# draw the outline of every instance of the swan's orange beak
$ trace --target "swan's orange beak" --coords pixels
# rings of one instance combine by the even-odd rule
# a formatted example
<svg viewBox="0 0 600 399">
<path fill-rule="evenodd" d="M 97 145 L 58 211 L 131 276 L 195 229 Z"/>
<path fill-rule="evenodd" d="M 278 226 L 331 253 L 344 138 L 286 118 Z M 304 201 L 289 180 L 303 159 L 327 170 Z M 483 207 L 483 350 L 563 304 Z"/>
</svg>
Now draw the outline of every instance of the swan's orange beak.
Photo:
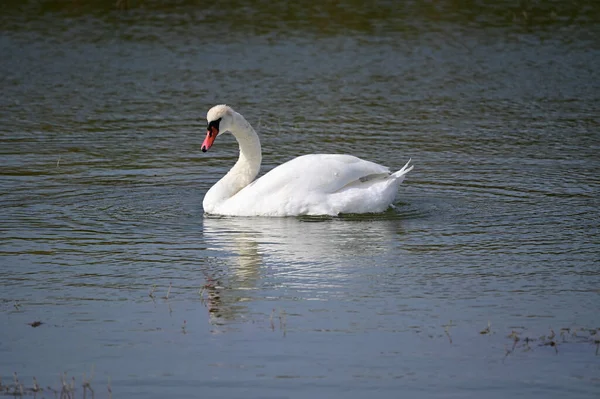
<svg viewBox="0 0 600 399">
<path fill-rule="evenodd" d="M 209 126 L 207 129 L 207 134 L 201 148 L 202 152 L 205 152 L 209 150 L 213 144 L 218 134 L 218 129 L 214 126 Z"/>
</svg>

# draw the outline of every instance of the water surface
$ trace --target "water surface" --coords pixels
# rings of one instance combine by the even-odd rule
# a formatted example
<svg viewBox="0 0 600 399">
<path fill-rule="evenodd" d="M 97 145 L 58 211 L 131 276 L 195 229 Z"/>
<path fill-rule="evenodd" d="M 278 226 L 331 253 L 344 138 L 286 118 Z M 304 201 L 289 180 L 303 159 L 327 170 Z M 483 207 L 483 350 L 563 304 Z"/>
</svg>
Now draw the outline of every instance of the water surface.
<svg viewBox="0 0 600 399">
<path fill-rule="evenodd" d="M 273 398 L 397 396 L 399 391 L 410 397 L 596 397 L 600 392 L 600 356 L 596 355 L 599 326 L 600 174 L 600 9 L 593 2 L 518 3 L 393 2 L 279 3 L 220 2 L 205 7 L 188 0 L 167 6 L 157 2 L 102 2 L 7 1 L 0 15 L 0 176 L 0 375 L 6 384 L 15 370 L 28 387 L 34 375 L 41 384 L 59 387 L 59 372 L 80 377 L 93 368 L 96 396 L 106 397 L 109 376 L 114 397 L 149 398 L 207 396 Z M 238 151 L 232 136 L 221 136 L 208 154 L 200 153 L 207 109 L 224 101 L 246 116 L 262 137 L 264 172 L 297 155 L 314 152 L 349 153 L 398 169 L 411 157 L 416 166 L 401 187 L 394 208 L 381 215 L 284 219 L 204 217 L 202 195 L 234 164 Z M 35 329 L 27 324 L 38 320 L 45 323 Z"/>
</svg>

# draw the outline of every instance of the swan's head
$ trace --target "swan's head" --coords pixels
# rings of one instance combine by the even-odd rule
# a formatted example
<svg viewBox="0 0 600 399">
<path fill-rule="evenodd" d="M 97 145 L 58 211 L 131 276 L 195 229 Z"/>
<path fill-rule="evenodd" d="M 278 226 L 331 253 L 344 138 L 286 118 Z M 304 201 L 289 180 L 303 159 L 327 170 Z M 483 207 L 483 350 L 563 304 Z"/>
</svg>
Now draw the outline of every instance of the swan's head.
<svg viewBox="0 0 600 399">
<path fill-rule="evenodd" d="M 216 105 L 209 110 L 207 114 L 207 134 L 201 148 L 204 153 L 209 150 L 213 144 L 217 136 L 223 132 L 229 131 L 233 122 L 233 114 L 234 112 L 232 108 L 226 105 Z"/>
</svg>

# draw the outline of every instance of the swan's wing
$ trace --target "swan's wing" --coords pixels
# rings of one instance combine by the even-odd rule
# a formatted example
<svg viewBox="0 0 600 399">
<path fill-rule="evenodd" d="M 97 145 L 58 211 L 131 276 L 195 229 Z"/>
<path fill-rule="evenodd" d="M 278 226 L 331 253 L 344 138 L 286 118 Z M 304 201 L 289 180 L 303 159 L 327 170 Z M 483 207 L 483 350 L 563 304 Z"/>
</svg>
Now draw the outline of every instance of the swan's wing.
<svg viewBox="0 0 600 399">
<path fill-rule="evenodd" d="M 315 215 L 336 215 L 340 213 L 358 213 L 383 212 L 395 198 L 398 186 L 404 178 L 404 174 L 409 171 L 408 164 L 400 171 L 392 175 L 387 167 L 347 155 L 314 154 L 296 158 L 275 168 L 234 195 L 223 203 L 217 213 L 228 215 L 247 216 L 286 216 L 310 214 Z"/>
<path fill-rule="evenodd" d="M 243 191 L 250 191 L 254 195 L 272 195 L 276 193 L 310 193 L 329 194 L 334 193 L 348 185 L 361 180 L 367 180 L 377 176 L 385 177 L 391 174 L 387 167 L 349 155 L 325 154 L 312 154 L 299 157 L 278 166 L 242 190 L 238 193 L 243 195 Z"/>
</svg>

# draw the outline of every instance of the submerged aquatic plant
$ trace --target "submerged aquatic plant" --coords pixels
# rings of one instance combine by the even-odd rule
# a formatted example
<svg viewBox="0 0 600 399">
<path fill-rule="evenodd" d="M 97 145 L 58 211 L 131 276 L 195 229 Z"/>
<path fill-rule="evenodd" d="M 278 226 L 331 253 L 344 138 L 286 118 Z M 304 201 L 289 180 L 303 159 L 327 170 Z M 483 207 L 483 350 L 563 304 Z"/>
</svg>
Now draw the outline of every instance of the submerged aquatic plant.
<svg viewBox="0 0 600 399">
<path fill-rule="evenodd" d="M 57 389 L 50 386 L 43 388 L 39 383 L 35 375 L 32 379 L 32 386 L 27 386 L 20 381 L 17 372 L 13 372 L 13 383 L 4 385 L 0 376 L 0 396 L 3 395 L 15 397 L 33 396 L 35 398 L 39 394 L 46 392 L 52 395 L 56 398 L 65 399 L 76 399 L 77 387 L 75 376 L 72 376 L 69 380 L 67 372 L 59 374 L 60 387 Z M 85 373 L 83 374 L 81 387 L 84 389 L 81 392 L 82 398 L 86 399 L 89 390 L 92 399 L 95 399 L 95 391 L 92 387 L 91 383 L 93 379 L 94 371 L 93 366 L 88 380 Z M 112 390 L 110 377 L 109 376 L 107 385 L 108 397 L 112 399 Z"/>
<path fill-rule="evenodd" d="M 444 331 L 449 340 L 450 345 L 451 344 L 453 343 L 452 338 L 449 331 L 450 327 L 454 326 L 455 325 L 451 322 L 453 321 L 451 319 L 448 324 L 443 326 L 444 327 Z"/>
<path fill-rule="evenodd" d="M 600 352 L 600 339 L 597 338 L 597 330 L 580 327 L 575 328 L 571 327 L 567 327 L 559 329 L 560 343 L 557 335 L 551 327 L 549 335 L 544 335 L 534 338 L 527 336 L 521 337 L 523 331 L 519 332 L 514 330 L 506 337 L 513 341 L 512 348 L 505 347 L 505 354 L 504 359 L 518 348 L 521 348 L 523 352 L 528 352 L 534 350 L 530 343 L 538 341 L 538 347 L 550 347 L 554 349 L 554 353 L 558 356 L 559 352 L 558 347 L 573 344 L 591 344 L 595 345 L 595 356 Z"/>
<path fill-rule="evenodd" d="M 172 283 L 170 281 L 169 286 L 166 296 L 163 297 L 163 299 L 168 300 L 169 298 L 172 287 Z"/>
<path fill-rule="evenodd" d="M 488 321 L 488 325 L 487 326 L 484 330 L 480 331 L 480 334 L 484 335 L 487 334 L 491 333 L 491 323 L 492 322 Z"/>
</svg>

